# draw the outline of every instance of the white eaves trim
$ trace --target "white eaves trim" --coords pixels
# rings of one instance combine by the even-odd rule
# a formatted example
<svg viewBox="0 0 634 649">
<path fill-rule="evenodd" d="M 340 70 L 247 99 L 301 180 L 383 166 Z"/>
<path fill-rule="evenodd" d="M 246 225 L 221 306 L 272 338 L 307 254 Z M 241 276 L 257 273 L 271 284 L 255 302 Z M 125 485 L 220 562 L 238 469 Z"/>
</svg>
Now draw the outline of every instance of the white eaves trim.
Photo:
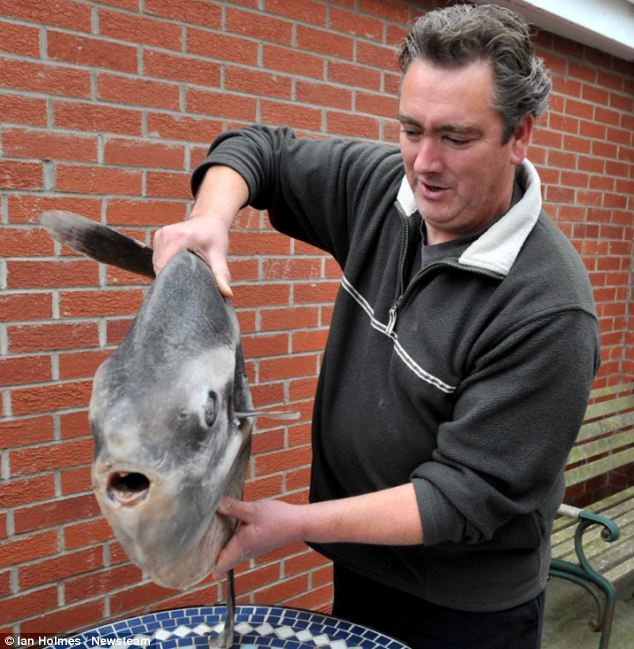
<svg viewBox="0 0 634 649">
<path fill-rule="evenodd" d="M 563 36 L 569 39 L 597 49 L 628 61 L 634 61 L 634 0 L 475 0 L 479 2 L 492 2 L 513 9 L 522 15 L 531 23 L 543 30 Z"/>
</svg>

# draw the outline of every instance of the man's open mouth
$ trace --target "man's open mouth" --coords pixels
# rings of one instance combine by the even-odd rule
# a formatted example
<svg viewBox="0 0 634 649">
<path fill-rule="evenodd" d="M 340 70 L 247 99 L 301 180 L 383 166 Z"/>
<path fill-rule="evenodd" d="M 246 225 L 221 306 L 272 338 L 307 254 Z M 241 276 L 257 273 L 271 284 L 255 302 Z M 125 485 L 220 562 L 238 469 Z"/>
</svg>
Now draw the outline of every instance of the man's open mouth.
<svg viewBox="0 0 634 649">
<path fill-rule="evenodd" d="M 425 194 L 432 195 L 437 194 L 448 189 L 448 186 L 437 185 L 421 181 L 421 185 L 423 189 Z"/>
</svg>

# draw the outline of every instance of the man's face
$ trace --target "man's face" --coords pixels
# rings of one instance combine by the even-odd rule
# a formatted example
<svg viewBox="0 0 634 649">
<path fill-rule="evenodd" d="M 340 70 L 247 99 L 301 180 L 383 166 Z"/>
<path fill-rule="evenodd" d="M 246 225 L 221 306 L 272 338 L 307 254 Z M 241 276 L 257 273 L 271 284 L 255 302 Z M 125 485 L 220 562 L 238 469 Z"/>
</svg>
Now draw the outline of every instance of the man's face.
<svg viewBox="0 0 634 649">
<path fill-rule="evenodd" d="M 416 58 L 410 65 L 403 78 L 399 107 L 399 119 L 401 123 L 400 147 L 408 180 L 427 226 L 428 243 L 439 243 L 466 236 L 482 229 L 509 209 L 512 193 L 515 166 L 525 158 L 534 120 L 528 115 L 507 143 L 502 144 L 504 124 L 501 117 L 492 106 L 494 83 L 493 71 L 489 62 L 478 61 L 459 68 L 441 68 Z"/>
</svg>

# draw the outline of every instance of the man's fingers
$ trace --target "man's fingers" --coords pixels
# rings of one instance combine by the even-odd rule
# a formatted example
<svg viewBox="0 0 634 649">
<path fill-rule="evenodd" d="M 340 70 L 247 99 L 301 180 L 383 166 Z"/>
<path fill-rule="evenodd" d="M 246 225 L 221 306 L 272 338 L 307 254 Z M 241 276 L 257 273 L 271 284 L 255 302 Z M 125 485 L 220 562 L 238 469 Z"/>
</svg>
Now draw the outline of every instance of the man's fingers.
<svg viewBox="0 0 634 649">
<path fill-rule="evenodd" d="M 231 561 L 228 548 L 224 548 L 219 554 L 216 565 L 212 573 L 212 580 L 219 580 L 223 578 L 228 571 L 232 569 L 240 562 L 239 560 Z"/>
<path fill-rule="evenodd" d="M 227 496 L 222 496 L 219 501 L 217 507 L 216 511 L 223 515 L 229 516 L 233 505 L 236 502 L 233 499 Z"/>
<path fill-rule="evenodd" d="M 165 227 L 154 234 L 153 245 L 154 250 L 153 257 L 153 265 L 157 276 L 173 256 L 181 250 L 187 249 L 188 245 L 189 232 L 186 230 L 183 231 L 177 230 L 168 231 L 170 226 Z"/>
<path fill-rule="evenodd" d="M 236 500 L 227 496 L 222 496 L 217 507 L 217 512 L 228 517 L 236 519 L 242 522 L 248 523 L 251 517 L 252 507 L 252 503 L 246 503 L 242 501 Z"/>
<path fill-rule="evenodd" d="M 232 569 L 237 565 L 248 559 L 241 544 L 238 531 L 229 541 L 225 547 L 220 551 L 211 577 L 215 580 L 221 579 L 225 573 Z"/>
<path fill-rule="evenodd" d="M 218 556 L 214 569 L 211 576 L 214 581 L 219 580 L 223 578 L 230 568 L 225 559 L 227 553 L 226 549 L 223 549 Z"/>
<path fill-rule="evenodd" d="M 153 265 L 155 274 L 158 276 L 159 274 L 169 261 L 179 250 L 178 248 L 171 249 L 167 248 L 162 250 L 160 256 L 155 252 L 153 256 Z"/>
<path fill-rule="evenodd" d="M 157 231 L 154 236 L 153 245 L 154 249 L 153 262 L 155 272 L 157 276 L 173 256 L 179 251 L 189 249 L 202 259 L 211 269 L 220 292 L 224 297 L 232 298 L 231 279 L 226 257 L 226 251 L 223 245 L 217 243 L 209 248 L 196 244 L 196 232 L 191 229 L 191 221 L 181 224 L 168 225 Z"/>
<path fill-rule="evenodd" d="M 230 275 L 226 265 L 218 267 L 214 265 L 212 269 L 219 291 L 224 297 L 231 298 L 234 296 L 230 285 Z"/>
</svg>

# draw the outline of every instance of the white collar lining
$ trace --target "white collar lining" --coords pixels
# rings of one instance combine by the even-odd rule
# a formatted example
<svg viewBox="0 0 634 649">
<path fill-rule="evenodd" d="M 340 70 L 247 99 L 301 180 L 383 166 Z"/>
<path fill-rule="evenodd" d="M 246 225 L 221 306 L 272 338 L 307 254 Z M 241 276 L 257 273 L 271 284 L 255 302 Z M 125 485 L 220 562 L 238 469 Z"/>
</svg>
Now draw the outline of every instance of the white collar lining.
<svg viewBox="0 0 634 649">
<path fill-rule="evenodd" d="M 459 263 L 504 275 L 508 274 L 524 243 L 536 223 L 542 208 L 541 187 L 539 176 L 534 166 L 526 159 L 519 167 L 519 179 L 524 191 L 523 197 L 501 218 L 497 221 L 466 249 L 459 259 Z M 406 177 L 404 176 L 397 195 L 397 201 L 408 216 L 417 210 L 416 200 Z"/>
</svg>

